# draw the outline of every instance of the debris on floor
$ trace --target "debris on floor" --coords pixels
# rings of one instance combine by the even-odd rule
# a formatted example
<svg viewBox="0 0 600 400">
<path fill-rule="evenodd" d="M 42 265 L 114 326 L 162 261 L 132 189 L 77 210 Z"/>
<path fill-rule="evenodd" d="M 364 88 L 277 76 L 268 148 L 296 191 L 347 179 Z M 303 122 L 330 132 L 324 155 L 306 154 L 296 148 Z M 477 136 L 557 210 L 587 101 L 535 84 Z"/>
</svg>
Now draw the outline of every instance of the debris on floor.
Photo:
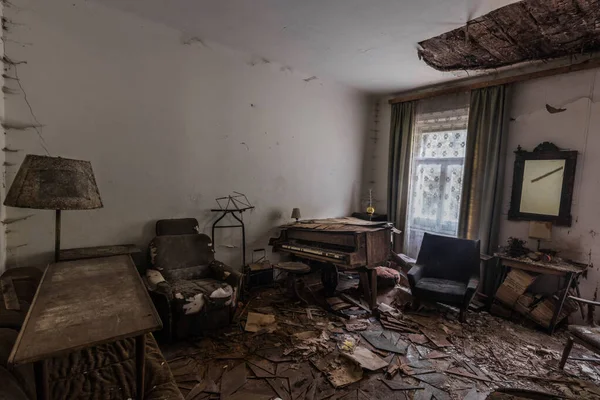
<svg viewBox="0 0 600 400">
<path fill-rule="evenodd" d="M 247 317 L 247 321 L 244 329 L 248 332 L 259 332 L 264 331 L 270 333 L 274 332 L 277 328 L 277 324 L 273 315 L 250 312 Z"/>
<path fill-rule="evenodd" d="M 285 297 L 285 289 L 270 288 L 262 291 L 247 304 L 236 325 L 207 337 L 165 346 L 164 351 L 179 387 L 186 399 L 347 399 L 469 399 L 518 399 L 536 392 L 542 398 L 600 399 L 600 362 L 568 362 L 563 372 L 557 368 L 566 339 L 562 331 L 550 336 L 543 332 L 492 316 L 486 312 L 468 312 L 467 323 L 460 324 L 452 313 L 445 309 L 426 310 L 418 313 L 408 313 L 383 303 L 372 313 L 346 298 L 356 301 L 357 295 L 340 293 L 334 298 L 314 297 L 315 303 L 308 306 Z M 591 356 L 585 349 L 574 347 L 572 357 Z"/>
</svg>

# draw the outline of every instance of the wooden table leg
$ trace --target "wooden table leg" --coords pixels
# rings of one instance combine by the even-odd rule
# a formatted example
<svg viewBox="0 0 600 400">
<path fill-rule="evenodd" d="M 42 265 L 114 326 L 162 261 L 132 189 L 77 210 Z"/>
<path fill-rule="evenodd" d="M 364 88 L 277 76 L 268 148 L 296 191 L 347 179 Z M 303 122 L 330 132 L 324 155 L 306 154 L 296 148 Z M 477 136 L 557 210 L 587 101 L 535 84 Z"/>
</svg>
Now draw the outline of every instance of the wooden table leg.
<svg viewBox="0 0 600 400">
<path fill-rule="evenodd" d="M 559 366 L 559 370 L 563 370 L 573 345 L 573 341 L 570 337 L 564 349 Z"/>
<path fill-rule="evenodd" d="M 137 399 L 142 400 L 144 399 L 144 386 L 145 364 L 145 335 L 140 335 L 135 338 L 135 349 L 136 371 L 136 395 Z"/>
<path fill-rule="evenodd" d="M 375 268 L 369 270 L 370 280 L 370 286 L 371 298 L 366 300 L 369 302 L 369 303 L 371 310 L 377 308 L 377 290 L 378 292 L 377 285 L 377 273 Z"/>
<path fill-rule="evenodd" d="M 36 398 L 39 400 L 45 400 L 49 399 L 49 387 L 47 369 L 46 360 L 42 360 L 34 363 L 34 371 L 36 391 Z"/>
<path fill-rule="evenodd" d="M 328 297 L 333 296 L 336 290 L 339 281 L 338 270 L 337 265 L 328 263 L 322 266 L 321 271 L 321 280 L 324 287 L 326 296 Z"/>
<path fill-rule="evenodd" d="M 569 272 L 566 278 L 567 281 L 564 287 L 564 292 L 561 296 L 558 303 L 555 307 L 552 319 L 549 327 L 549 331 L 550 335 L 552 335 L 556 325 L 558 317 L 562 309 L 570 288 L 571 284 L 574 274 Z"/>
<path fill-rule="evenodd" d="M 364 269 L 360 269 L 359 272 L 359 285 L 361 286 L 363 293 L 364 299 L 370 306 L 371 298 L 372 298 L 370 285 L 369 276 L 368 270 Z"/>
<path fill-rule="evenodd" d="M 579 285 L 579 276 L 577 276 L 574 280 L 574 285 L 577 296 L 577 297 L 581 298 L 581 295 Z M 585 315 L 583 305 L 579 305 L 580 311 L 582 318 L 582 320 L 585 320 Z"/>
</svg>

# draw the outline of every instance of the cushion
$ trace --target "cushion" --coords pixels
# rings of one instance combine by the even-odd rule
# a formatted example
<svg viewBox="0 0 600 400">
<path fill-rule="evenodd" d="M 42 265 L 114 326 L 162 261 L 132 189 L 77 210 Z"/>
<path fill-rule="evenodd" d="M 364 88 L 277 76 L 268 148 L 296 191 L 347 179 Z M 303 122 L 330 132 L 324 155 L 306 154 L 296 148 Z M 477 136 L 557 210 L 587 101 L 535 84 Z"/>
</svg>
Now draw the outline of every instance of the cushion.
<svg viewBox="0 0 600 400">
<path fill-rule="evenodd" d="M 417 283 L 414 291 L 416 296 L 424 300 L 453 304 L 463 304 L 467 288 L 467 284 L 462 282 L 436 278 L 421 278 Z"/>
<path fill-rule="evenodd" d="M 571 333 L 576 337 L 581 340 L 599 349 L 600 351 L 600 327 L 594 327 L 574 325 L 569 325 L 568 328 Z"/>
<path fill-rule="evenodd" d="M 173 292 L 173 296 L 183 309 L 185 314 L 194 314 L 202 310 L 207 303 L 211 308 L 220 308 L 231 304 L 233 292 L 233 288 L 225 282 L 207 278 L 209 279 L 187 280 L 178 280 L 170 283 Z"/>
</svg>

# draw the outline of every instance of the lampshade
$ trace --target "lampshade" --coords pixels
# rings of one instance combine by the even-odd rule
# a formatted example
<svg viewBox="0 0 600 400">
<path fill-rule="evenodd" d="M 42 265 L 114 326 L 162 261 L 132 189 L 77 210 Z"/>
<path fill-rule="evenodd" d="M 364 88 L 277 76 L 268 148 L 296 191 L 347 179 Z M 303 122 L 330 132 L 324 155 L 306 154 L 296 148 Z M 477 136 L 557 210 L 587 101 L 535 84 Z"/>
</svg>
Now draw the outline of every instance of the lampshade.
<svg viewBox="0 0 600 400">
<path fill-rule="evenodd" d="M 552 223 L 550 222 L 530 221 L 529 230 L 529 237 L 531 238 L 543 240 L 552 240 Z"/>
<path fill-rule="evenodd" d="M 101 208 L 103 207 L 90 162 L 86 161 L 54 157 L 34 155 L 26 155 L 8 192 L 4 205 L 13 207 L 39 209 L 66 210 L 80 210 Z"/>
<path fill-rule="evenodd" d="M 297 219 L 301 218 L 300 209 L 298 208 L 293 208 L 293 209 L 292 213 L 291 218 Z"/>
</svg>

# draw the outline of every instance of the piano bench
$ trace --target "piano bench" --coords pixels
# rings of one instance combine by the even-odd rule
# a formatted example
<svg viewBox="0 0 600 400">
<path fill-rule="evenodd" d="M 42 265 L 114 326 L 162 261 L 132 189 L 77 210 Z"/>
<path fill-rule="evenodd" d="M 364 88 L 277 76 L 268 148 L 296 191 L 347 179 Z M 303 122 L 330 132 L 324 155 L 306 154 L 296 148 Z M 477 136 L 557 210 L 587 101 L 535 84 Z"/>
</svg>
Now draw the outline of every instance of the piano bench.
<svg viewBox="0 0 600 400">
<path fill-rule="evenodd" d="M 300 291 L 300 284 L 302 280 L 301 276 L 305 275 L 311 272 L 311 268 L 307 264 L 300 262 L 280 262 L 282 263 L 274 264 L 274 268 L 278 269 L 287 273 L 287 277 L 286 286 L 290 297 L 299 299 L 305 304 L 309 303 L 301 296 Z"/>
</svg>

